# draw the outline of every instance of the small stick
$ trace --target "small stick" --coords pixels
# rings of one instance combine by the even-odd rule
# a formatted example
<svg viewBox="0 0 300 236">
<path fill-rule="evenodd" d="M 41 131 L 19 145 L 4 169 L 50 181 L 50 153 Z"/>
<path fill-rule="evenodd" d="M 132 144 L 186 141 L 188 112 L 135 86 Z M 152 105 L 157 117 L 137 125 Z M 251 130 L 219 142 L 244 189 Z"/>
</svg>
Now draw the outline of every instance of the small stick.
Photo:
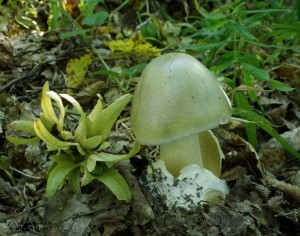
<svg viewBox="0 0 300 236">
<path fill-rule="evenodd" d="M 295 185 L 292 185 L 288 183 L 286 183 L 270 177 L 266 177 L 265 179 L 267 184 L 268 184 L 274 188 L 281 191 L 285 194 L 290 198 L 299 204 L 300 204 L 300 187 Z"/>
<path fill-rule="evenodd" d="M 40 64 L 32 69 L 32 70 L 25 74 L 21 76 L 10 81 L 6 84 L 1 87 L 0 88 L 0 92 L 2 92 L 9 88 L 13 85 L 22 80 L 28 79 L 32 79 L 36 77 L 36 76 L 40 74 L 46 65 L 47 64 Z"/>
</svg>

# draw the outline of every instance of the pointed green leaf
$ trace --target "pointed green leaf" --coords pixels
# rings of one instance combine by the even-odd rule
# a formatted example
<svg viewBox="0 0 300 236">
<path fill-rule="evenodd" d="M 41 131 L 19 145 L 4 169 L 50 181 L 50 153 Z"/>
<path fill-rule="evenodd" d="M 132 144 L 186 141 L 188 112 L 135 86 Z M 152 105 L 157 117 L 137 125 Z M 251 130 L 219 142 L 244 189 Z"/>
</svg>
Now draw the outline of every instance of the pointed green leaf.
<svg viewBox="0 0 300 236">
<path fill-rule="evenodd" d="M 89 173 L 89 171 L 85 168 L 84 174 L 81 180 L 81 186 L 85 186 L 95 179 L 93 175 Z"/>
<path fill-rule="evenodd" d="M 51 146 L 56 149 L 66 149 L 73 145 L 76 145 L 76 143 L 74 143 L 62 141 L 58 139 L 49 132 L 43 124 L 40 119 L 38 119 L 34 121 L 34 126 L 35 132 L 36 132 L 38 137 L 44 141 L 47 145 Z"/>
<path fill-rule="evenodd" d="M 251 75 L 255 78 L 260 80 L 264 80 L 266 81 L 270 80 L 270 77 L 268 71 L 265 70 L 252 65 L 247 63 L 242 63 L 242 65 L 244 69 L 245 70 Z"/>
<path fill-rule="evenodd" d="M 45 94 L 55 101 L 59 108 L 60 112 L 59 119 L 57 123 L 57 128 L 61 135 L 62 135 L 63 131 L 64 120 L 65 114 L 66 113 L 65 109 L 63 105 L 63 103 L 60 97 L 57 93 L 53 91 L 50 91 Z"/>
<path fill-rule="evenodd" d="M 70 172 L 81 164 L 78 163 L 74 163 L 70 161 L 64 161 L 66 162 L 61 162 L 59 163 L 53 168 L 48 177 L 46 191 L 47 196 L 50 197 L 54 195 L 57 190 L 61 187 L 65 179 Z"/>
<path fill-rule="evenodd" d="M 107 162 L 111 162 L 115 163 L 121 161 L 126 160 L 130 158 L 135 155 L 138 151 L 140 147 L 139 143 L 136 142 L 131 150 L 128 154 L 122 155 L 118 155 L 107 153 L 102 152 L 100 153 L 95 153 L 91 154 L 88 158 L 97 161 Z"/>
<path fill-rule="evenodd" d="M 46 94 L 49 90 L 49 83 L 47 80 L 44 85 L 42 90 L 41 99 L 41 105 L 45 119 L 49 122 L 49 123 L 51 127 L 54 123 L 58 123 L 58 119 L 54 110 L 52 103 L 51 98 L 46 95 Z"/>
<path fill-rule="evenodd" d="M 109 147 L 110 145 L 111 144 L 105 141 L 103 143 L 102 142 L 100 146 L 97 150 L 97 152 L 98 152 Z"/>
<path fill-rule="evenodd" d="M 91 130 L 91 136 L 102 135 L 104 141 L 107 137 L 113 125 L 117 119 L 121 112 L 131 100 L 132 96 L 131 94 L 126 94 L 116 99 L 112 104 L 105 108 L 102 112 L 96 119 L 94 123 L 93 122 L 94 129 Z"/>
<path fill-rule="evenodd" d="M 213 43 L 198 45 L 183 45 L 182 48 L 184 49 L 188 49 L 198 52 L 207 52 L 205 51 L 221 48 L 229 42 L 226 39 L 225 41 L 217 42 L 218 43 Z"/>
<path fill-rule="evenodd" d="M 278 133 L 272 126 L 268 120 L 252 111 L 233 108 L 233 113 L 234 115 L 238 115 L 250 121 L 252 121 L 256 122 L 257 125 L 264 130 L 274 138 L 291 154 L 296 157 L 300 159 L 300 153 L 295 150 L 294 148 L 288 141 L 278 134 Z"/>
<path fill-rule="evenodd" d="M 81 106 L 76 100 L 76 99 L 71 96 L 67 94 L 58 94 L 62 97 L 71 103 L 81 116 L 85 115 L 85 114 Z"/>
<path fill-rule="evenodd" d="M 67 179 L 68 177 L 68 182 L 70 185 L 74 193 L 79 194 L 81 193 L 80 178 L 80 166 L 74 169 L 68 174 Z"/>
<path fill-rule="evenodd" d="M 6 136 L 6 139 L 10 142 L 16 145 L 24 145 L 31 144 L 33 145 L 38 143 L 40 139 L 39 137 L 27 138 L 17 138 L 10 136 Z"/>
<path fill-rule="evenodd" d="M 55 155 L 51 155 L 49 158 L 55 162 L 59 163 L 62 162 L 67 162 L 71 160 L 71 159 L 70 155 L 66 154 L 57 154 Z"/>
<path fill-rule="evenodd" d="M 80 117 L 78 125 L 76 128 L 74 132 L 74 137 L 75 141 L 81 144 L 86 138 L 86 126 L 87 126 L 86 124 L 87 118 L 84 113 L 84 115 Z"/>
<path fill-rule="evenodd" d="M 14 121 L 9 124 L 8 123 L 8 128 L 13 130 L 17 130 L 25 132 L 29 134 L 36 135 L 34 128 L 34 123 L 33 121 L 21 120 L 16 120 L 18 121 Z"/>
<path fill-rule="evenodd" d="M 51 119 L 49 122 L 49 119 L 47 119 L 44 113 L 40 113 L 40 119 L 44 125 L 48 130 L 52 130 L 53 126 L 56 125 Z"/>
<path fill-rule="evenodd" d="M 88 149 L 89 150 L 97 148 L 101 143 L 102 141 L 102 136 L 100 135 L 96 136 L 94 136 L 87 139 L 86 138 L 82 140 L 81 145 L 84 149 Z"/>
<path fill-rule="evenodd" d="M 95 123 L 98 118 L 101 115 L 102 111 L 102 106 L 103 108 L 102 102 L 102 98 L 98 93 L 98 97 L 99 97 L 97 102 L 90 114 L 87 116 L 86 123 L 86 137 L 90 137 L 100 135 L 102 134 L 96 134 L 95 129 L 96 123 Z"/>
<path fill-rule="evenodd" d="M 280 91 L 284 91 L 286 92 L 293 91 L 295 88 L 290 87 L 290 86 L 282 82 L 275 80 L 270 80 L 269 83 L 271 87 Z"/>
<path fill-rule="evenodd" d="M 260 80 L 264 80 L 269 82 L 270 86 L 280 91 L 291 91 L 295 89 L 282 82 L 276 80 L 270 79 L 270 77 L 268 71 L 265 70 L 252 65 L 247 63 L 242 63 L 244 70 L 246 71 L 255 78 Z"/>
<path fill-rule="evenodd" d="M 109 168 L 109 169 L 104 170 L 101 176 L 94 177 L 106 185 L 113 193 L 117 198 L 119 200 L 125 200 L 127 203 L 131 201 L 132 197 L 132 193 L 123 177 L 119 174 L 117 170 L 113 168 Z"/>
<path fill-rule="evenodd" d="M 236 22 L 234 22 L 234 26 L 239 35 L 246 40 L 251 41 L 257 40 L 257 38 L 248 31 L 245 27 L 240 24 Z"/>
<path fill-rule="evenodd" d="M 108 12 L 104 11 L 100 11 L 100 12 L 95 13 L 84 18 L 82 22 L 85 25 L 91 26 L 95 26 L 103 24 L 105 22 L 109 15 Z"/>
<path fill-rule="evenodd" d="M 89 172 L 93 172 L 96 166 L 96 160 L 91 158 L 88 158 L 86 162 L 86 167 L 88 171 Z"/>
<path fill-rule="evenodd" d="M 100 95 L 97 96 L 99 97 L 97 103 L 91 112 L 88 116 L 88 117 L 92 123 L 94 123 L 100 115 L 102 111 L 103 106 L 102 103 L 102 99 Z"/>
<path fill-rule="evenodd" d="M 77 143 L 75 144 L 77 149 L 80 154 L 84 156 L 86 153 L 84 149 L 83 151 L 83 149 L 79 143 Z"/>
<path fill-rule="evenodd" d="M 257 125 L 252 123 L 244 123 L 244 125 L 246 132 L 248 142 L 256 149 L 258 145 L 257 134 Z M 252 110 L 252 108 L 247 98 L 243 92 L 239 91 L 237 91 L 234 97 L 237 107 L 241 109 Z"/>
</svg>

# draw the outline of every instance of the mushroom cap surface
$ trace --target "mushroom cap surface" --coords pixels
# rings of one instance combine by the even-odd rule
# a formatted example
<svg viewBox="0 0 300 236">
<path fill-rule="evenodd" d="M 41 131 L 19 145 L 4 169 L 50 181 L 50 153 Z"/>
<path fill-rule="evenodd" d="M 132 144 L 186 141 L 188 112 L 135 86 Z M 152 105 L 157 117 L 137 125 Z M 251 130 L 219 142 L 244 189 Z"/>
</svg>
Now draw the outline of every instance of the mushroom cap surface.
<svg viewBox="0 0 300 236">
<path fill-rule="evenodd" d="M 132 103 L 131 114 L 132 129 L 137 138 L 142 144 L 153 145 L 157 145 L 174 141 L 190 135 L 214 128 L 221 124 L 229 122 L 231 115 L 231 107 L 230 102 L 227 96 L 220 86 L 218 81 L 207 68 L 196 59 L 188 54 L 180 53 L 169 53 L 160 56 L 154 59 L 147 65 L 142 73 L 135 90 Z"/>
</svg>

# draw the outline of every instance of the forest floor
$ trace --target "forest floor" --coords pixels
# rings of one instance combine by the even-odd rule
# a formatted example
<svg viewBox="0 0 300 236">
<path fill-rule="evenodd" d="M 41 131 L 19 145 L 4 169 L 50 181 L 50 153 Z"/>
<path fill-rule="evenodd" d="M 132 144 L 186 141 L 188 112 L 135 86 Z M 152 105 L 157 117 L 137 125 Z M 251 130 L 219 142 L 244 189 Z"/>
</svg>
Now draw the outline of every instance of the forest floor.
<svg viewBox="0 0 300 236">
<path fill-rule="evenodd" d="M 164 199 L 149 191 L 144 184 L 145 172 L 147 165 L 158 158 L 158 147 L 142 146 L 137 154 L 130 159 L 131 172 L 125 179 L 129 182 L 133 195 L 131 203 L 120 201 L 100 182 L 94 182 L 82 188 L 81 195 L 74 194 L 67 186 L 61 189 L 51 198 L 46 197 L 47 168 L 51 165 L 45 145 L 14 145 L 6 140 L 6 135 L 10 133 L 8 124 L 13 121 L 23 119 L 34 119 L 40 115 L 40 93 L 45 82 L 49 81 L 50 89 L 60 93 L 68 91 L 75 97 L 86 110 L 90 110 L 97 101 L 97 93 L 101 94 L 105 107 L 124 93 L 132 93 L 144 64 L 150 61 L 155 56 L 156 50 L 148 50 L 143 58 L 137 59 L 136 54 L 127 55 L 122 52 L 111 54 L 111 49 L 104 45 L 103 32 L 92 39 L 93 49 L 88 49 L 84 37 L 75 35 L 65 39 L 60 38 L 65 31 L 60 29 L 34 34 L 23 29 L 22 34 L 12 33 L 12 35 L 0 35 L 0 121 L 1 125 L 0 134 L 0 235 L 152 235 L 300 235 L 300 161 L 286 150 L 278 141 L 261 129 L 256 129 L 259 144 L 256 150 L 247 142 L 243 124 L 239 119 L 213 130 L 219 141 L 225 156 L 222 169 L 222 179 L 227 181 L 230 191 L 226 198 L 219 204 L 206 203 L 192 210 L 176 209 L 168 209 L 164 204 Z M 292 55 L 296 62 L 287 64 L 285 56 L 275 63 L 283 65 L 272 71 L 276 76 L 282 78 L 294 89 L 288 92 L 261 87 L 255 91 L 260 102 L 258 106 L 263 106 L 267 117 L 273 122 L 278 133 L 291 144 L 295 150 L 300 150 L 300 98 L 299 65 L 295 66 L 299 56 L 295 51 Z M 110 151 L 114 153 L 126 153 L 134 139 L 130 127 L 130 103 L 120 115 L 107 140 L 111 144 Z M 78 73 L 76 61 L 80 64 L 80 57 L 93 54 L 92 61 L 85 72 L 85 81 L 77 89 L 68 84 L 70 75 Z M 103 73 L 103 65 L 95 53 L 101 53 L 107 66 L 121 72 L 116 80 L 112 71 Z M 75 66 L 70 66 L 70 60 L 75 60 Z M 293 75 L 295 79 L 287 80 L 288 75 Z M 140 41 L 136 35 L 135 44 Z M 65 69 L 69 66 L 71 72 Z M 96 73 L 100 68 L 102 73 Z"/>
</svg>

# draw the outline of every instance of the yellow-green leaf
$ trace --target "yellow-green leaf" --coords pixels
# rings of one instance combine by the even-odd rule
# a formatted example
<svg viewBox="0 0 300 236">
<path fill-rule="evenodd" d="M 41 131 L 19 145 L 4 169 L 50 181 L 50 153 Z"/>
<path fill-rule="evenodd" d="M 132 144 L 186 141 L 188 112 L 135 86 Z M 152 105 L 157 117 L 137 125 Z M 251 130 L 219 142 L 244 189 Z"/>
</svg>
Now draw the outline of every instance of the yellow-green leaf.
<svg viewBox="0 0 300 236">
<path fill-rule="evenodd" d="M 40 139 L 39 137 L 27 138 L 17 138 L 10 136 L 6 136 L 6 139 L 10 142 L 16 145 L 32 144 L 33 145 L 37 143 Z"/>
<path fill-rule="evenodd" d="M 97 103 L 94 107 L 90 114 L 89 113 L 88 117 L 92 123 L 94 123 L 100 115 L 101 114 L 103 105 L 102 104 L 102 97 L 98 94 L 99 99 L 98 99 Z"/>
<path fill-rule="evenodd" d="M 98 153 L 99 151 L 107 148 L 110 146 L 110 143 L 109 143 L 105 141 L 101 143 L 101 144 L 97 150 Z"/>
<path fill-rule="evenodd" d="M 62 97 L 71 103 L 77 111 L 81 116 L 85 115 L 85 114 L 81 106 L 76 100 L 76 99 L 71 96 L 67 94 L 58 94 Z"/>
<path fill-rule="evenodd" d="M 86 139 L 86 125 L 87 117 L 84 115 L 83 117 L 82 115 L 79 121 L 78 125 L 75 130 L 74 133 L 74 138 L 76 142 L 81 143 Z"/>
<path fill-rule="evenodd" d="M 126 94 L 118 98 L 111 104 L 103 110 L 99 116 L 97 117 L 93 123 L 93 128 L 91 131 L 91 136 L 102 135 L 104 141 L 107 137 L 113 125 L 117 119 L 121 112 L 126 106 L 129 102 L 131 100 L 132 96 L 131 94 Z"/>
<path fill-rule="evenodd" d="M 95 169 L 96 165 L 96 160 L 92 159 L 93 158 L 88 158 L 86 162 L 86 167 L 88 172 L 91 172 Z"/>
<path fill-rule="evenodd" d="M 68 175 L 67 178 L 68 178 L 68 182 L 70 185 L 74 193 L 78 194 L 77 195 L 81 193 L 80 178 L 80 166 L 78 166 L 78 167 L 72 170 L 71 171 Z"/>
<path fill-rule="evenodd" d="M 17 120 L 15 121 L 14 121 L 9 124 L 8 125 L 8 129 L 17 130 L 25 132 L 29 134 L 36 135 L 34 128 L 34 125 L 33 121 L 21 120 Z"/>
<path fill-rule="evenodd" d="M 104 41 L 104 45 L 105 44 L 109 47 L 111 51 L 118 55 L 124 55 L 136 57 L 156 57 L 160 55 L 160 50 L 157 48 L 153 46 L 143 38 L 142 34 L 140 32 L 125 40 L 116 40 Z"/>
<path fill-rule="evenodd" d="M 48 122 L 50 127 L 55 123 L 58 123 L 58 119 L 54 110 L 52 103 L 51 98 L 46 95 L 49 90 L 49 84 L 47 80 L 44 85 L 42 90 L 41 99 L 41 105 L 43 112 L 44 117 L 47 121 Z M 47 128 L 49 128 L 48 126 Z"/>
<path fill-rule="evenodd" d="M 136 142 L 134 146 L 128 154 L 122 155 L 118 155 L 107 153 L 102 152 L 98 153 L 94 153 L 89 156 L 88 158 L 96 161 L 109 162 L 113 162 L 115 163 L 121 161 L 126 160 L 135 155 L 138 151 L 140 147 L 139 143 Z"/>
<path fill-rule="evenodd" d="M 252 121 L 256 123 L 258 127 L 259 127 L 265 131 L 278 141 L 288 152 L 299 159 L 300 159 L 300 153 L 285 139 L 273 128 L 271 123 L 265 118 L 264 117 L 259 115 L 252 111 L 238 108 L 233 108 L 233 113 L 234 115 L 238 115 L 250 121 Z"/>
<path fill-rule="evenodd" d="M 115 195 L 118 200 L 125 200 L 127 203 L 131 201 L 132 197 L 132 193 L 123 177 L 119 174 L 117 170 L 113 168 L 109 168 L 105 170 L 104 170 L 102 174 L 100 176 L 96 176 L 95 179 L 97 179 L 106 185 L 110 190 Z"/>
<path fill-rule="evenodd" d="M 67 74 L 67 83 L 68 87 L 74 87 L 76 88 L 81 85 L 87 71 L 89 67 L 92 62 L 91 55 L 91 53 L 89 53 L 79 58 L 73 59 L 72 59 L 68 62 L 66 70 Z M 69 91 L 67 92 L 71 92 L 73 91 Z"/>
<path fill-rule="evenodd" d="M 89 150 L 97 148 L 101 143 L 102 141 L 102 136 L 100 135 L 96 136 L 94 136 L 87 139 L 86 138 L 82 140 L 81 145 L 84 149 L 88 149 Z"/>
<path fill-rule="evenodd" d="M 85 186 L 91 182 L 93 179 L 94 181 L 94 176 L 91 174 L 90 173 L 88 169 L 86 168 L 85 167 L 83 178 L 82 176 L 81 182 L 81 186 Z"/>
<path fill-rule="evenodd" d="M 38 119 L 34 121 L 34 127 L 35 131 L 40 139 L 42 139 L 47 145 L 51 146 L 56 149 L 66 149 L 73 145 L 76 145 L 76 143 L 74 143 L 62 141 L 57 138 L 49 132 L 43 124 L 40 119 Z"/>
<path fill-rule="evenodd" d="M 67 175 L 74 169 L 80 165 L 79 163 L 74 163 L 70 161 L 64 161 L 66 162 L 61 162 L 56 165 L 51 171 L 48 177 L 46 190 L 46 194 L 50 197 L 54 195 L 57 190 L 62 186 Z"/>
<path fill-rule="evenodd" d="M 53 91 L 50 91 L 45 94 L 55 101 L 56 104 L 58 105 L 60 113 L 58 122 L 57 123 L 57 128 L 61 135 L 63 134 L 64 119 L 65 115 L 66 112 L 62 101 L 60 97 L 57 93 Z"/>
</svg>

